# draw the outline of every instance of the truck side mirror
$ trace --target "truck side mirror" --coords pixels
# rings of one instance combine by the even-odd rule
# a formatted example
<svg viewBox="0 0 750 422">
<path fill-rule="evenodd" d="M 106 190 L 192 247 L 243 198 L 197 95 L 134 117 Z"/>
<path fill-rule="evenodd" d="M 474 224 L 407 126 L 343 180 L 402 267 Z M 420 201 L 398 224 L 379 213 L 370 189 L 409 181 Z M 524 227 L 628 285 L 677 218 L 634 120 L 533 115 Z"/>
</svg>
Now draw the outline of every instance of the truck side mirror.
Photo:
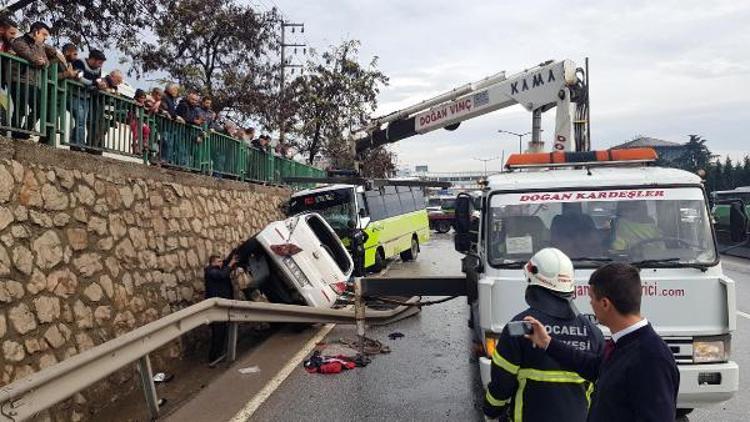
<svg viewBox="0 0 750 422">
<path fill-rule="evenodd" d="M 744 205 L 741 201 L 732 201 L 730 208 L 730 237 L 732 242 L 737 243 L 743 242 L 747 238 L 748 217 Z"/>
<path fill-rule="evenodd" d="M 454 240 L 454 246 L 456 251 L 467 255 L 472 249 L 472 245 L 478 241 L 478 233 L 474 224 L 472 224 L 473 198 L 469 195 L 465 193 L 460 193 L 457 197 L 455 205 L 454 224 L 455 231 Z"/>
</svg>

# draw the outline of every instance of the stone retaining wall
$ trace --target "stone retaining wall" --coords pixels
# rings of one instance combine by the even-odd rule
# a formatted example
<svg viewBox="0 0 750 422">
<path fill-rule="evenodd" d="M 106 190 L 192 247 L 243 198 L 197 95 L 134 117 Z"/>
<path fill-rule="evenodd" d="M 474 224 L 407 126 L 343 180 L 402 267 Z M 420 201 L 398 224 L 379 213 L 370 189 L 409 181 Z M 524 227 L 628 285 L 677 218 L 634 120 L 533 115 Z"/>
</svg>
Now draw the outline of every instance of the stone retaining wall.
<svg viewBox="0 0 750 422">
<path fill-rule="evenodd" d="M 0 387 L 200 300 L 203 296 L 203 268 L 210 253 L 223 255 L 271 221 L 281 217 L 280 206 L 289 196 L 285 189 L 253 185 L 127 163 L 77 152 L 59 150 L 18 141 L 0 140 Z M 85 394 L 78 394 L 67 416 L 56 412 L 60 419 L 80 420 L 87 414 Z M 97 396 L 116 397 L 115 392 L 99 388 Z M 182 348 L 174 347 L 168 352 L 172 357 L 179 356 Z"/>
</svg>

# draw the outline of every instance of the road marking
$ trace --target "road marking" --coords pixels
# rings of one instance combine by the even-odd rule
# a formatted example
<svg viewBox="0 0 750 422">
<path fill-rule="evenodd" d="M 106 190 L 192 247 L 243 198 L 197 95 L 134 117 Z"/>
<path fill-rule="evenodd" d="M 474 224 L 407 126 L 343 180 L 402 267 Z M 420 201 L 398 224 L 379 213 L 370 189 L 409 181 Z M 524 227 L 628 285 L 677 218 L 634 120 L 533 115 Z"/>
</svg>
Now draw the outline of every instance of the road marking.
<svg viewBox="0 0 750 422">
<path fill-rule="evenodd" d="M 263 389 L 252 398 L 231 420 L 231 422 L 247 422 L 254 413 L 288 377 L 299 365 L 309 353 L 311 353 L 318 343 L 322 341 L 330 332 L 335 326 L 335 324 L 326 324 L 306 343 L 276 375 L 266 385 Z"/>
<path fill-rule="evenodd" d="M 750 319 L 750 314 L 741 311 L 737 311 L 737 313 L 738 315 L 747 319 Z"/>
</svg>

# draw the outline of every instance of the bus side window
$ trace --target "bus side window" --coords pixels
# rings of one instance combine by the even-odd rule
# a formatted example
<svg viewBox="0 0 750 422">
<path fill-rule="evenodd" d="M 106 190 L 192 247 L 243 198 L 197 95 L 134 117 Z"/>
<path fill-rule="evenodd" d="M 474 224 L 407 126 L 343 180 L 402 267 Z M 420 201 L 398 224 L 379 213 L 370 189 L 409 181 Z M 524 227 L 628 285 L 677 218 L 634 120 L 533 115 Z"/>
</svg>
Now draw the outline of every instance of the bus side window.
<svg viewBox="0 0 750 422">
<path fill-rule="evenodd" d="M 365 199 L 365 195 L 362 193 L 358 193 L 356 194 L 357 200 L 357 212 L 358 214 L 362 212 L 361 210 L 364 210 L 364 216 L 369 216 L 370 213 L 369 213 L 366 200 Z"/>
<path fill-rule="evenodd" d="M 401 205 L 397 191 L 395 186 L 384 186 L 384 195 L 383 197 L 386 209 L 387 217 L 392 217 L 397 216 L 403 214 Z"/>
<path fill-rule="evenodd" d="M 410 187 L 398 187 L 398 194 L 402 209 L 403 213 L 409 213 L 415 211 L 415 205 L 413 196 Z"/>
<path fill-rule="evenodd" d="M 426 204 L 425 201 L 422 189 L 418 187 L 413 187 L 412 190 L 416 207 L 415 208 L 416 210 L 420 210 L 425 209 Z"/>
<path fill-rule="evenodd" d="M 366 200 L 368 207 L 369 213 L 372 221 L 378 221 L 387 218 L 386 208 L 383 199 L 383 197 L 378 190 L 372 190 L 365 193 Z"/>
</svg>

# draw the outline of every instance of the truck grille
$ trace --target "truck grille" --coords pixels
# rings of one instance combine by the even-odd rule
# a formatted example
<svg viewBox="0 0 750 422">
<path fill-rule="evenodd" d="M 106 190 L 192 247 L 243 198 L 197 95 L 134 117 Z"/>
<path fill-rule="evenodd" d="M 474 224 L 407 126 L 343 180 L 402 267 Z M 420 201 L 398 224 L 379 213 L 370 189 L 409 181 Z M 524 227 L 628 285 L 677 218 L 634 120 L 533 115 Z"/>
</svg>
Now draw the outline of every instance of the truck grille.
<svg viewBox="0 0 750 422">
<path fill-rule="evenodd" d="M 683 338 L 664 338 L 664 340 L 672 352 L 677 364 L 693 363 L 693 339 L 688 337 Z"/>
</svg>

